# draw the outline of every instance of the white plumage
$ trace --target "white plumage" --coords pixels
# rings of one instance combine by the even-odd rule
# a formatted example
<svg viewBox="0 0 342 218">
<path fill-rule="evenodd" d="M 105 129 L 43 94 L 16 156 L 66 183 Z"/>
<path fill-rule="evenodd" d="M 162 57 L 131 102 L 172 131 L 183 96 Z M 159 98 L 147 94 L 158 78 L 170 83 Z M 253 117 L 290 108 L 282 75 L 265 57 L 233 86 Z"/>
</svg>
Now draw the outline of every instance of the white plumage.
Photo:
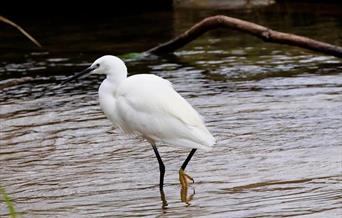
<svg viewBox="0 0 342 218">
<path fill-rule="evenodd" d="M 160 180 L 159 185 L 163 206 L 167 205 L 163 189 L 165 170 L 165 166 L 156 146 L 156 141 L 178 146 L 191 147 L 191 151 L 183 163 L 179 171 L 179 180 L 182 187 L 181 192 L 181 200 L 187 203 L 192 199 L 187 197 L 188 184 L 188 180 L 194 181 L 191 177 L 184 172 L 187 165 L 197 149 L 210 150 L 216 141 L 205 126 L 201 117 L 186 100 L 175 91 L 170 82 L 155 75 L 143 74 L 127 77 L 127 68 L 122 60 L 114 56 L 107 55 L 98 59 L 88 68 L 66 80 L 62 84 L 66 83 L 81 76 L 92 73 L 102 74 L 106 75 L 106 79 L 102 83 L 99 89 L 99 95 L 100 105 L 104 113 L 112 122 L 117 127 L 121 129 L 125 132 L 142 136 L 150 142 L 152 146 L 159 164 L 160 176 Z"/>
<path fill-rule="evenodd" d="M 107 55 L 96 60 L 90 67 L 93 73 L 101 74 L 105 74 L 106 78 L 102 83 L 99 89 L 99 95 L 100 105 L 104 113 L 114 124 L 125 132 L 134 134 L 141 135 L 152 143 L 161 142 L 173 145 L 210 150 L 216 141 L 205 126 L 201 117 L 186 100 L 175 91 L 170 82 L 155 75 L 143 74 L 127 77 L 127 68 L 122 60 L 114 56 Z"/>
</svg>

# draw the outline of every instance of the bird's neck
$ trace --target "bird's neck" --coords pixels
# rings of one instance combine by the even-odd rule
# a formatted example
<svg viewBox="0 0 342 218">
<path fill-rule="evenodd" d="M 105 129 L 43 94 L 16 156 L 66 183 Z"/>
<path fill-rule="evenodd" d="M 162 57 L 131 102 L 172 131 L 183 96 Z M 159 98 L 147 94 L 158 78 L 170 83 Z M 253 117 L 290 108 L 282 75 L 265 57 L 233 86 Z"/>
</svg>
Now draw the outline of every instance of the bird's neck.
<svg viewBox="0 0 342 218">
<path fill-rule="evenodd" d="M 106 77 L 107 81 L 109 81 L 114 87 L 118 87 L 121 82 L 124 81 L 127 77 L 127 72 L 120 72 L 122 73 L 108 74 Z"/>
</svg>

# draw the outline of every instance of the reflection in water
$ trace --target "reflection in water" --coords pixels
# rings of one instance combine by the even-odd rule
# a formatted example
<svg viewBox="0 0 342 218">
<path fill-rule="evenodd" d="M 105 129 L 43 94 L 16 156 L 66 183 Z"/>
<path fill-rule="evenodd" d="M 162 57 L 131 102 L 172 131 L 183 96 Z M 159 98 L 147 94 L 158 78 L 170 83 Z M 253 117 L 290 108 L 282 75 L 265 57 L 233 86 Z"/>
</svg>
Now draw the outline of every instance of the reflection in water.
<svg viewBox="0 0 342 218">
<path fill-rule="evenodd" d="M 164 190 L 159 195 L 157 182 L 159 174 L 154 155 L 148 143 L 138 138 L 123 135 L 112 127 L 99 108 L 97 92 L 99 78 L 84 79 L 72 87 L 65 87 L 56 90 L 50 89 L 69 75 L 88 65 L 94 54 L 75 58 L 89 43 L 74 53 L 34 53 L 21 57 L 13 58 L 4 56 L 0 70 L 1 75 L 0 110 L 0 183 L 5 188 L 23 217 L 95 217 L 138 216 L 197 217 L 202 216 L 229 217 L 278 217 L 293 216 L 338 217 L 340 213 L 341 186 L 342 102 L 342 61 L 333 57 L 310 54 L 304 51 L 276 45 L 266 45 L 247 36 L 222 37 L 222 33 L 218 31 L 204 36 L 171 57 L 155 58 L 127 63 L 131 74 L 142 73 L 152 73 L 170 80 L 176 89 L 185 97 L 207 118 L 206 123 L 219 142 L 212 151 L 196 153 L 187 169 L 197 181 L 185 189 L 179 185 L 178 175 L 179 165 L 190 151 L 162 145 L 158 148 L 167 167 Z M 337 36 L 341 33 L 335 18 L 307 16 L 300 31 L 308 30 L 305 35 L 322 31 L 322 25 L 327 25 Z M 132 49 L 132 43 L 125 42 L 115 48 L 109 47 L 111 51 L 125 47 Z M 6 217 L 8 212 L 4 204 L 0 204 L 0 217 Z M 275 30 L 283 21 L 268 18 Z M 339 40 L 328 34 L 321 34 L 329 41 Z M 322 19 L 320 24 L 311 23 L 311 19 Z M 105 50 L 106 46 L 97 42 L 96 46 Z M 191 16 L 186 24 L 179 23 L 181 29 L 191 21 Z M 140 24 L 142 29 L 149 29 L 145 24 Z M 158 27 L 157 21 L 155 27 L 159 30 L 166 27 Z M 102 50 L 95 55 L 103 56 Z M 112 29 L 105 25 L 104 31 Z M 75 37 L 79 41 L 79 32 Z"/>
</svg>

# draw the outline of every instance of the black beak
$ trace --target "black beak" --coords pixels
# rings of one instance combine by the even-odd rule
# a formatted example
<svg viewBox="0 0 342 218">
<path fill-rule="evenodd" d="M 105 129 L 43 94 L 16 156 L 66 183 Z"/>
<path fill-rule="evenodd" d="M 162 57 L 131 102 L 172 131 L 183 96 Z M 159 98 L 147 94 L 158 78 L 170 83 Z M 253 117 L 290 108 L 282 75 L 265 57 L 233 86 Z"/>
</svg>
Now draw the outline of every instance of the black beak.
<svg viewBox="0 0 342 218">
<path fill-rule="evenodd" d="M 91 73 L 91 72 L 97 68 L 96 64 L 95 66 L 86 68 L 86 69 L 82 71 L 77 73 L 73 76 L 72 76 L 66 80 L 62 82 L 59 86 L 61 86 L 67 83 L 80 77 Z"/>
</svg>

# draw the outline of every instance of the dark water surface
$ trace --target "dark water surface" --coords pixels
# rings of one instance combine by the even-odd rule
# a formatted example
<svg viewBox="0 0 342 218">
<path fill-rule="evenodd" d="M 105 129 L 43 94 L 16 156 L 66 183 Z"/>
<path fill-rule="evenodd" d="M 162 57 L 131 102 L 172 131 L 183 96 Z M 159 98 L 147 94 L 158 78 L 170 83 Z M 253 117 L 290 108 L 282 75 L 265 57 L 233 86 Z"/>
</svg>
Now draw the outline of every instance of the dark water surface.
<svg viewBox="0 0 342 218">
<path fill-rule="evenodd" d="M 217 144 L 211 152 L 200 151 L 195 154 L 186 171 L 195 178 L 196 183 L 191 186 L 189 193 L 195 193 L 189 206 L 181 202 L 178 169 L 190 150 L 160 144 L 159 149 L 166 165 L 165 190 L 168 206 L 162 209 L 158 185 L 159 173 L 157 161 L 149 144 L 140 138 L 124 135 L 119 130 L 114 130 L 99 108 L 97 89 L 103 78 L 95 75 L 70 84 L 58 90 L 53 90 L 54 86 L 76 71 L 83 69 L 97 58 L 105 54 L 121 55 L 128 52 L 143 51 L 174 36 L 205 16 L 219 13 L 246 19 L 278 30 L 301 34 L 342 46 L 341 15 L 321 13 L 319 9 L 303 13 L 291 12 L 279 6 L 271 10 L 225 11 L 180 11 L 164 13 L 152 13 L 108 18 L 71 21 L 55 19 L 23 20 L 22 24 L 41 41 L 47 51 L 37 50 L 24 38 L 8 27 L 2 32 L 0 78 L 0 120 L 1 124 L 0 171 L 0 183 L 12 198 L 18 212 L 24 217 L 104 217 L 127 216 L 172 217 L 278 217 L 292 216 L 313 217 L 337 217 L 341 216 L 342 186 L 342 61 L 336 58 L 282 45 L 267 44 L 251 36 L 228 30 L 217 30 L 207 34 L 170 56 L 148 58 L 141 60 L 125 59 L 130 74 L 149 73 L 161 76 L 171 81 L 176 89 L 204 116 L 208 127 L 217 139 Z M 7 206 L 0 201 L 0 217 L 8 215 Z"/>
</svg>

